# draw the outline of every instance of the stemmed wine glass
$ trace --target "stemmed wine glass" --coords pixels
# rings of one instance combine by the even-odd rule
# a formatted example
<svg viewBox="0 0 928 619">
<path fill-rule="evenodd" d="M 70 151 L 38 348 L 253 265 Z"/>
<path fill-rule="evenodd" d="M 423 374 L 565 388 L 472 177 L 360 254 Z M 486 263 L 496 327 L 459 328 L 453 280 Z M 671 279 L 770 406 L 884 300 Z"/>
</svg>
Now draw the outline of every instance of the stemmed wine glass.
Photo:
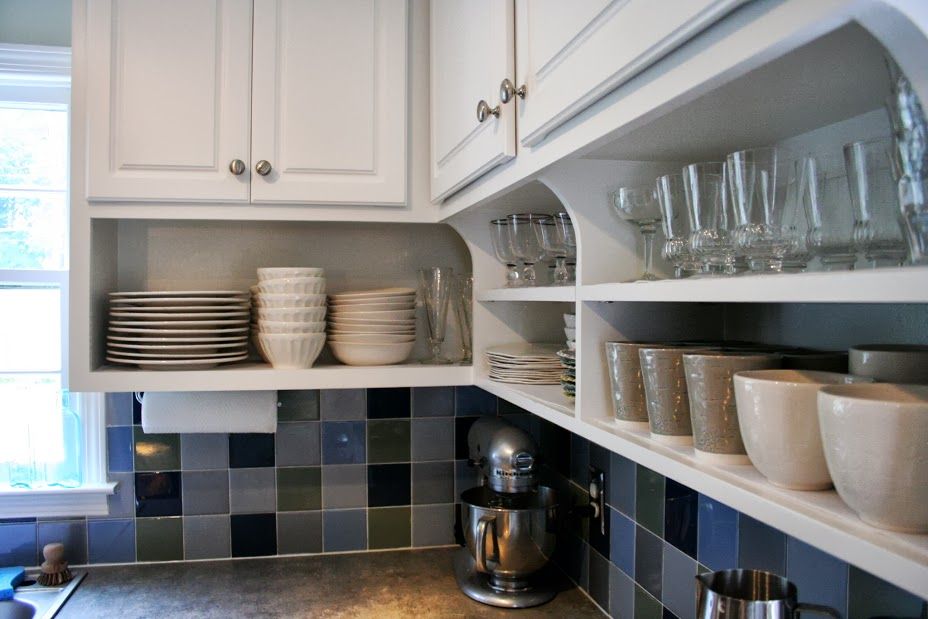
<svg viewBox="0 0 928 619">
<path fill-rule="evenodd" d="M 570 215 L 566 212 L 557 212 L 553 216 L 558 235 L 566 250 L 565 263 L 565 267 L 567 270 L 567 283 L 573 282 L 575 278 L 571 268 L 571 264 L 576 262 L 576 250 L 577 244 L 575 232 Z"/>
<path fill-rule="evenodd" d="M 435 364 L 447 364 L 452 362 L 441 354 L 441 349 L 444 342 L 448 307 L 454 285 L 453 269 L 449 267 L 433 267 L 418 270 L 418 276 L 420 293 L 425 307 L 429 333 L 429 345 L 432 356 L 426 363 Z"/>
<path fill-rule="evenodd" d="M 555 260 L 555 266 L 552 279 L 553 285 L 565 285 L 569 283 L 569 273 L 566 266 L 567 254 L 567 248 L 563 238 L 560 234 L 554 216 L 540 218 L 535 221 L 535 231 L 539 241 L 547 254 L 553 256 Z"/>
<path fill-rule="evenodd" d="M 513 249 L 513 245 L 511 241 L 511 230 L 508 219 L 503 218 L 490 221 L 491 239 L 494 251 L 498 260 L 507 266 L 506 287 L 518 287 L 523 285 L 522 273 L 518 267 L 518 258 Z"/>
<path fill-rule="evenodd" d="M 539 241 L 534 229 L 536 222 L 546 216 L 532 213 L 508 215 L 507 219 L 509 223 L 510 237 L 513 254 L 523 262 L 523 286 L 537 286 L 535 265 L 545 257 L 545 250 Z"/>
<path fill-rule="evenodd" d="M 613 194 L 613 206 L 620 217 L 625 220 L 637 224 L 643 241 L 643 272 L 636 281 L 653 281 L 659 279 L 652 271 L 653 259 L 653 242 L 657 227 L 661 220 L 661 215 L 654 187 L 650 186 L 639 186 L 637 187 L 622 187 Z"/>
</svg>

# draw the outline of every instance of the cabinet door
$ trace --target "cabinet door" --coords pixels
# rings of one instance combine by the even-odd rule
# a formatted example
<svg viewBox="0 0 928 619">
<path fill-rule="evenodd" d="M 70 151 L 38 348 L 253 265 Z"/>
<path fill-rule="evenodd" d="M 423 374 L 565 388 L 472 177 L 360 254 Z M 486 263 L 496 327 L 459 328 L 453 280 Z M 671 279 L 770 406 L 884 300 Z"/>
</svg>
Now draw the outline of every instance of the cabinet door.
<svg viewBox="0 0 928 619">
<path fill-rule="evenodd" d="M 536 144 L 549 132 L 723 16 L 745 0 L 580 0 L 569 2 L 558 0 L 516 0 L 518 85 L 526 85 L 526 98 L 519 101 L 519 142 L 527 146 Z"/>
<path fill-rule="evenodd" d="M 88 163 L 87 193 L 90 200 L 213 201 L 248 201 L 249 189 L 247 172 L 236 177 L 229 169 L 233 159 L 249 162 L 252 0 L 88 0 L 85 73 Z"/>
<path fill-rule="evenodd" d="M 479 101 L 485 100 L 491 108 L 499 106 L 499 89 L 503 78 L 512 79 L 514 67 L 514 12 L 512 0 L 432 0 L 430 7 L 430 47 L 431 171 L 431 196 L 434 201 L 442 199 L 495 166 L 515 156 L 515 105 L 500 105 L 498 117 L 490 115 L 484 122 L 478 122 L 476 109 Z"/>
<path fill-rule="evenodd" d="M 252 202 L 335 203 L 405 205 L 407 165 L 407 3 L 403 0 L 255 0 L 253 71 L 253 95 L 252 168 L 262 159 L 270 164 L 270 172 L 264 176 L 252 174 Z"/>
</svg>

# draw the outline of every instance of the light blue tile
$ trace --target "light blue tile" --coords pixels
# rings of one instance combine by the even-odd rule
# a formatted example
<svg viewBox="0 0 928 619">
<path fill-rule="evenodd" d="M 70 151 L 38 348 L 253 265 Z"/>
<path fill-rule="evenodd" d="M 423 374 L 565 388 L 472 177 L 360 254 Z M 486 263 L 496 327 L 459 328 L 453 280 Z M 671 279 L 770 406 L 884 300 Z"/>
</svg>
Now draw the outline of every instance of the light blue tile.
<svg viewBox="0 0 928 619">
<path fill-rule="evenodd" d="M 696 612 L 695 601 L 695 577 L 697 573 L 697 562 L 686 554 L 665 541 L 663 549 L 662 603 L 674 613 L 680 619 L 695 619 Z"/>
<path fill-rule="evenodd" d="M 111 472 L 133 472 L 133 430 L 131 426 L 121 426 L 119 427 L 109 427 L 106 429 L 107 441 L 107 452 L 108 470 Z"/>
<path fill-rule="evenodd" d="M 787 537 L 787 562 L 786 577 L 798 587 L 799 602 L 827 605 L 838 610 L 842 616 L 847 616 L 848 578 L 848 565 L 842 561 L 794 538 Z"/>
<path fill-rule="evenodd" d="M 606 497 L 607 503 L 627 516 L 634 518 L 635 514 L 636 479 L 636 466 L 634 462 L 614 452 L 610 456 L 610 468 L 607 482 L 608 486 Z"/>
<path fill-rule="evenodd" d="M 347 421 L 345 422 L 323 422 L 321 426 L 322 464 L 362 464 L 366 462 L 366 421 Z"/>
<path fill-rule="evenodd" d="M 88 522 L 88 547 L 89 563 L 93 564 L 106 563 L 130 563 L 136 561 L 135 521 L 131 519 L 123 520 L 105 520 Z"/>
<path fill-rule="evenodd" d="M 733 569 L 739 566 L 738 559 L 738 512 L 720 502 L 703 495 L 699 495 L 698 502 L 698 549 L 697 558 L 699 562 L 713 570 Z"/>
<path fill-rule="evenodd" d="M 133 423 L 133 403 L 134 395 L 130 392 L 107 393 L 105 397 L 105 410 L 106 426 L 131 426 Z"/>
<path fill-rule="evenodd" d="M 367 550 L 367 525 L 366 510 L 358 509 L 356 510 L 328 510 L 323 512 L 323 547 L 325 552 Z"/>
<path fill-rule="evenodd" d="M 183 520 L 184 560 L 229 558 L 231 555 L 230 515 L 205 515 L 203 516 L 185 516 Z"/>
<path fill-rule="evenodd" d="M 635 619 L 634 609 L 635 595 L 635 583 L 633 579 L 620 570 L 615 565 L 611 565 L 609 575 L 610 596 L 609 611 L 611 617 L 618 619 Z"/>
<path fill-rule="evenodd" d="M 0 525 L 0 566 L 22 566 L 27 567 L 35 565 L 37 542 L 37 526 L 35 522 L 4 524 Z"/>
<path fill-rule="evenodd" d="M 786 572 L 786 538 L 785 534 L 744 514 L 740 514 L 739 529 L 739 563 L 738 567 L 746 569 L 758 569 L 782 575 Z"/>
<path fill-rule="evenodd" d="M 82 565 L 87 563 L 87 532 L 85 519 L 80 520 L 45 522 L 38 522 L 37 549 L 34 565 L 40 565 L 44 560 L 42 550 L 45 545 L 51 543 L 62 543 L 65 548 L 64 560 L 71 565 Z"/>
<path fill-rule="evenodd" d="M 181 466 L 183 471 L 194 470 L 208 470 L 227 469 L 229 465 L 229 442 L 227 434 L 182 434 L 181 439 Z"/>
<path fill-rule="evenodd" d="M 134 483 L 135 477 L 133 473 L 111 473 L 108 474 L 108 480 L 117 484 L 113 494 L 107 496 L 107 502 L 108 512 L 107 516 L 94 519 L 113 518 L 130 518 L 135 516 L 136 510 L 135 500 L 136 500 Z"/>
<path fill-rule="evenodd" d="M 610 560 L 621 570 L 630 577 L 634 577 L 635 561 L 635 547 L 636 527 L 634 521 L 614 509 L 609 508 L 610 518 Z"/>
</svg>

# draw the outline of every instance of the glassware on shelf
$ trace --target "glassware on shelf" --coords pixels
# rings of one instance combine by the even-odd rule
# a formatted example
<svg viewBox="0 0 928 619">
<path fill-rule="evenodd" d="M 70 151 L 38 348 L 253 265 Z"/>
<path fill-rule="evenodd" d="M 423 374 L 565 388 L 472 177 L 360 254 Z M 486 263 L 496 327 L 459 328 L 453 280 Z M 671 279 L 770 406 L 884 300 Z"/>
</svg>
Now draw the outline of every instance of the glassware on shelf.
<svg viewBox="0 0 928 619">
<path fill-rule="evenodd" d="M 491 241 L 496 256 L 499 261 L 506 265 L 507 269 L 506 287 L 518 287 L 522 285 L 522 274 L 518 264 L 519 261 L 513 250 L 513 245 L 511 239 L 511 231 L 508 219 L 503 218 L 490 221 Z"/>
<path fill-rule="evenodd" d="M 891 138 L 885 137 L 871 140 L 854 142 L 844 146 L 844 156 L 851 201 L 855 211 L 854 240 L 857 248 L 872 267 L 889 266 L 901 266 L 907 254 L 901 219 L 901 211 L 893 175 Z"/>
<path fill-rule="evenodd" d="M 692 254 L 690 244 L 691 229 L 686 211 L 684 183 L 682 172 L 659 176 L 656 181 L 656 193 L 661 215 L 661 222 L 665 237 L 665 241 L 662 253 L 663 257 L 674 265 L 674 278 L 687 277 L 702 270 L 702 265 Z"/>
<path fill-rule="evenodd" d="M 622 187 L 613 194 L 613 206 L 620 218 L 637 224 L 642 238 L 642 253 L 643 271 L 636 281 L 652 281 L 660 279 L 653 273 L 653 242 L 657 227 L 661 220 L 661 212 L 658 204 L 654 186 L 638 186 L 636 187 Z"/>
<path fill-rule="evenodd" d="M 807 241 L 810 252 L 819 258 L 824 270 L 852 270 L 857 259 L 854 243 L 854 212 L 851 206 L 847 180 L 843 170 L 837 170 L 827 162 L 813 157 L 807 157 L 802 160 L 803 201 L 809 223 Z"/>
<path fill-rule="evenodd" d="M 570 215 L 566 212 L 557 212 L 553 216 L 558 236 L 565 249 L 566 254 L 565 266 L 567 279 L 565 283 L 574 283 L 575 279 L 574 274 L 570 266 L 575 265 L 577 244 L 575 231 L 573 225 Z"/>
<path fill-rule="evenodd" d="M 567 248 L 560 234 L 554 216 L 540 218 L 534 222 L 535 231 L 539 241 L 547 254 L 553 257 L 555 261 L 554 269 L 551 278 L 552 285 L 565 285 L 569 283 L 569 274 L 566 267 L 567 253 Z"/>
<path fill-rule="evenodd" d="M 730 275 L 736 273 L 734 247 L 731 237 L 731 231 L 734 226 L 733 215 L 728 198 L 723 171 L 724 164 L 715 162 L 689 164 L 683 168 L 684 189 L 690 225 L 692 230 L 690 238 L 690 247 L 695 258 L 703 263 L 705 273 L 712 275 Z"/>
<path fill-rule="evenodd" d="M 467 364 L 472 363 L 472 319 L 473 297 L 473 277 L 470 273 L 456 276 L 455 301 L 455 310 L 458 322 L 462 353 L 461 362 Z"/>
<path fill-rule="evenodd" d="M 804 181 L 803 176 L 803 160 L 799 159 L 787 163 L 781 161 L 781 168 L 786 171 L 786 187 L 784 193 L 783 235 L 789 244 L 783 259 L 782 270 L 786 272 L 801 272 L 807 269 L 809 261 L 813 259 L 813 255 L 809 247 L 808 238 L 810 226 L 803 200 Z"/>
<path fill-rule="evenodd" d="M 418 275 L 420 294 L 425 308 L 429 334 L 429 345 L 432 357 L 425 362 L 431 364 L 446 364 L 452 362 L 447 358 L 443 356 L 441 350 L 444 342 L 448 308 L 454 285 L 454 275 L 451 267 L 432 267 L 418 270 Z"/>
<path fill-rule="evenodd" d="M 536 222 L 547 216 L 533 213 L 511 214 L 507 218 L 509 223 L 510 237 L 513 254 L 524 264 L 522 276 L 524 286 L 537 286 L 535 264 L 544 259 L 546 252 L 539 241 L 534 229 Z"/>
</svg>

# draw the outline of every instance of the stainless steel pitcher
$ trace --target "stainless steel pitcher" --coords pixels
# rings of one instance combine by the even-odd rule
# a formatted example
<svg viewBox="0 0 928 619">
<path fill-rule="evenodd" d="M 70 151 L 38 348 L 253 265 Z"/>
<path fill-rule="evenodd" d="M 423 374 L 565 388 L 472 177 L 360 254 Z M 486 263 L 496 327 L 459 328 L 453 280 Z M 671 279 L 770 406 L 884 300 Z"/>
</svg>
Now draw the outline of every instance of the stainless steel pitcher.
<svg viewBox="0 0 928 619">
<path fill-rule="evenodd" d="M 697 576 L 697 618 L 702 619 L 793 619 L 801 613 L 815 613 L 841 619 L 841 614 L 828 606 L 798 603 L 796 586 L 784 578 L 771 573 L 757 570 L 733 569 L 702 574 Z"/>
</svg>

